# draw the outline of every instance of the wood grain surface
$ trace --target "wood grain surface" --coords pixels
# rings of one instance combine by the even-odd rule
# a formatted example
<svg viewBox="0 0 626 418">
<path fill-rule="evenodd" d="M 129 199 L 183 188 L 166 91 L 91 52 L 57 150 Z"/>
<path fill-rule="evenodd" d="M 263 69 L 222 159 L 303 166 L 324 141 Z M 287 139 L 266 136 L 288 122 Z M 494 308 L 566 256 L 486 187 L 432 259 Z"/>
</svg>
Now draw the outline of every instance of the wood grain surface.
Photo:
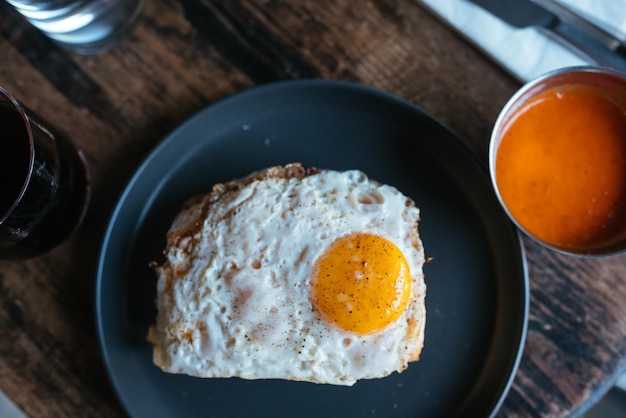
<svg viewBox="0 0 626 418">
<path fill-rule="evenodd" d="M 499 110 L 520 85 L 413 0 L 262 1 L 150 0 L 136 30 L 114 50 L 83 57 L 64 50 L 33 29 L 6 4 L 0 4 L 0 83 L 72 140 L 87 156 L 93 183 L 92 202 L 84 224 L 67 242 L 45 255 L 25 261 L 0 261 L 0 389 L 31 417 L 104 417 L 125 416 L 108 381 L 97 343 L 93 301 L 94 282 L 98 255 L 106 224 L 116 200 L 138 164 L 165 135 L 197 111 L 226 96 L 257 85 L 285 79 L 322 78 L 355 81 L 384 90 L 415 103 L 449 127 L 485 160 L 490 132 Z M 526 239 L 531 288 L 530 315 L 528 336 L 520 368 L 498 416 L 578 416 L 607 390 L 618 374 L 626 370 L 626 256 L 592 260 L 568 257 L 549 252 Z"/>
</svg>

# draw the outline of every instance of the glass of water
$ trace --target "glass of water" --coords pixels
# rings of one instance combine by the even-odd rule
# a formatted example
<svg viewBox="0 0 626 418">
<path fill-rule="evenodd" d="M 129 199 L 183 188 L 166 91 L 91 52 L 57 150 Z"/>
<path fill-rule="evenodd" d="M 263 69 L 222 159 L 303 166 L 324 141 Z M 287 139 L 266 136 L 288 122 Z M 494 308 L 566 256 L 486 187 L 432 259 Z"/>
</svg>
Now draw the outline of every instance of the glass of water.
<svg viewBox="0 0 626 418">
<path fill-rule="evenodd" d="M 6 0 L 34 26 L 56 42 L 79 53 L 89 54 L 104 50 L 112 46 L 131 31 L 142 12 L 144 0 Z"/>
</svg>

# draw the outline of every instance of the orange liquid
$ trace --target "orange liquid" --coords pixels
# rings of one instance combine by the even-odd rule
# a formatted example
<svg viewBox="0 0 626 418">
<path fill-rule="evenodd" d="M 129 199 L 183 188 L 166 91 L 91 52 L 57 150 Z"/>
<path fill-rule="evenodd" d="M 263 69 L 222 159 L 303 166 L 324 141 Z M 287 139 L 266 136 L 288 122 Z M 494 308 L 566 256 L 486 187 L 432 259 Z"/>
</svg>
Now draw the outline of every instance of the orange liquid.
<svg viewBox="0 0 626 418">
<path fill-rule="evenodd" d="M 610 99 L 602 91 L 580 86 L 572 86 L 558 90 L 550 90 L 534 98 L 518 112 L 505 128 L 496 158 L 496 181 L 503 201 L 511 214 L 526 231 L 543 241 L 563 248 L 589 249 L 603 247 L 624 239 L 626 232 L 626 103 Z"/>
</svg>

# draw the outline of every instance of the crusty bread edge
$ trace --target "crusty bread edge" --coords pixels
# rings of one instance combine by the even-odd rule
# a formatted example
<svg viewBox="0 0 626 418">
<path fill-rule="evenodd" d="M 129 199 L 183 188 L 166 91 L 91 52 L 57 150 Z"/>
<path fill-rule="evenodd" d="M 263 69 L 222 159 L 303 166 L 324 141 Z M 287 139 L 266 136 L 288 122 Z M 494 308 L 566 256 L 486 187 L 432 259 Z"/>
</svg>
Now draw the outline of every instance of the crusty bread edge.
<svg viewBox="0 0 626 418">
<path fill-rule="evenodd" d="M 417 335 L 417 341 L 416 339 L 417 344 L 415 350 L 409 354 L 409 362 L 414 362 L 419 360 L 424 345 L 425 325 L 426 321 L 425 308 L 423 307 L 419 310 L 421 310 L 421 315 L 419 327 Z M 424 303 L 423 298 L 421 303 Z"/>
</svg>

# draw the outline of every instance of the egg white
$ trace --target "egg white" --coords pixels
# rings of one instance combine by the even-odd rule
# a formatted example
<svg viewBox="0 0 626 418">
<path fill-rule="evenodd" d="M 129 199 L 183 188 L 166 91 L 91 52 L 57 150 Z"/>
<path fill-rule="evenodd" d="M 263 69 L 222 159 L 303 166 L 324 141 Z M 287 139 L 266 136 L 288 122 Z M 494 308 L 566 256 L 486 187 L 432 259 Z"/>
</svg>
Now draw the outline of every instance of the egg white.
<svg viewBox="0 0 626 418">
<path fill-rule="evenodd" d="M 419 216 L 419 209 L 395 188 L 371 181 L 361 172 L 354 170 L 345 172 L 325 171 L 299 179 L 272 178 L 253 182 L 236 192 L 224 194 L 204 215 L 203 224 L 192 233 L 181 231 L 188 217 L 204 210 L 206 202 L 200 202 L 178 215 L 169 233 L 181 236 L 175 245 L 168 247 L 165 264 L 158 269 L 157 301 L 158 315 L 150 337 L 154 344 L 154 362 L 165 371 L 203 377 L 239 377 L 247 379 L 276 378 L 346 385 L 351 385 L 360 379 L 382 377 L 405 369 L 412 354 L 421 349 L 421 340 L 413 339 L 415 323 L 410 320 L 424 321 L 425 286 L 422 273 L 424 253 L 415 229 Z M 409 265 L 412 278 L 412 297 L 407 309 L 399 319 L 381 331 L 371 335 L 354 335 L 321 318 L 312 305 L 309 295 L 314 263 L 336 239 L 356 232 L 377 234 L 394 243 L 403 253 Z"/>
</svg>

